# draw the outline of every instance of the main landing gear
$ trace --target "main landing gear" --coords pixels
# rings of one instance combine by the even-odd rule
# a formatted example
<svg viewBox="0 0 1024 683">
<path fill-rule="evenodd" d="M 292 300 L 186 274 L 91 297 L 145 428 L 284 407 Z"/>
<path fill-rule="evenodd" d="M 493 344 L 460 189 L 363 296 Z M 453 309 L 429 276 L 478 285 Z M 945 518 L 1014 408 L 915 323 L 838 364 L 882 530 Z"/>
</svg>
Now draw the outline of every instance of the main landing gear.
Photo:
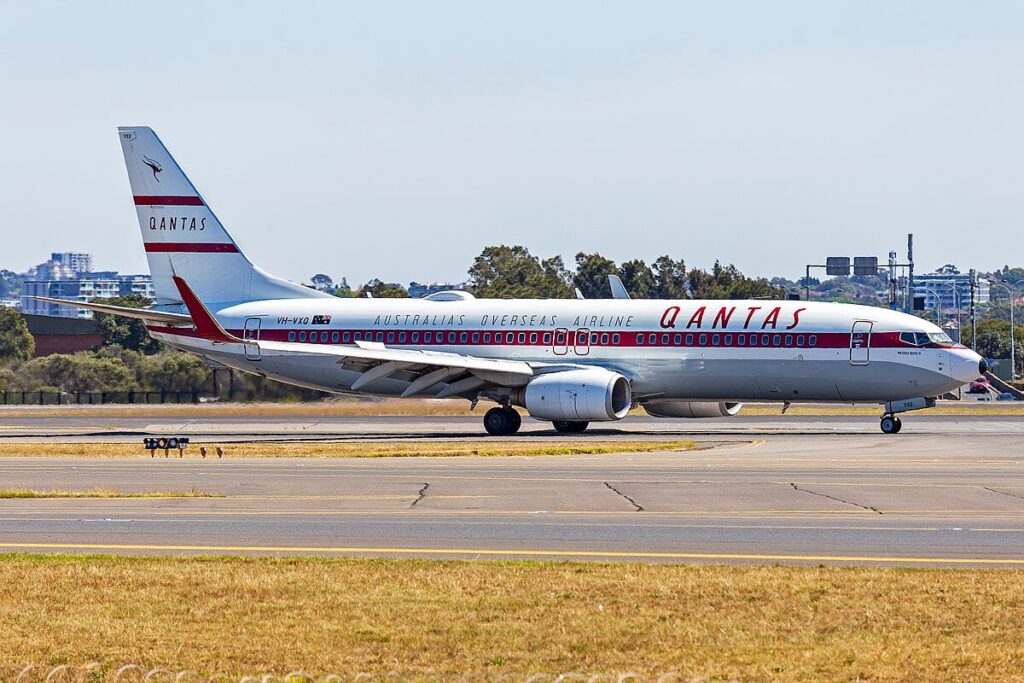
<svg viewBox="0 0 1024 683">
<path fill-rule="evenodd" d="M 517 411 L 510 407 L 494 407 L 487 411 L 484 417 L 484 426 L 487 432 L 493 436 L 507 436 L 515 434 L 520 429 L 522 421 L 521 417 Z"/>
<path fill-rule="evenodd" d="M 556 431 L 560 433 L 578 434 L 583 432 L 588 428 L 589 423 L 585 421 L 553 421 L 553 426 Z"/>
</svg>

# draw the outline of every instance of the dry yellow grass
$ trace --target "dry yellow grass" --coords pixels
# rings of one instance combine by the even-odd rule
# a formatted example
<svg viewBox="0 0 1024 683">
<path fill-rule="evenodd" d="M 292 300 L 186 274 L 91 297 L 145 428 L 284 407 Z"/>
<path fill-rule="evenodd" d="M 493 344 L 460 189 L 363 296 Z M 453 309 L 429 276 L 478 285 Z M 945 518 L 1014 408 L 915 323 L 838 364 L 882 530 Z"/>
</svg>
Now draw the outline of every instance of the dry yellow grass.
<svg viewBox="0 0 1024 683">
<path fill-rule="evenodd" d="M 60 489 L 37 489 L 17 488 L 15 489 L 0 489 L 0 499 L 81 498 L 223 498 L 223 495 L 204 492 L 194 489 L 186 491 L 162 491 L 132 493 L 110 489 L 99 488 L 83 491 L 75 491 Z"/>
<path fill-rule="evenodd" d="M 21 555 L 0 557 L 5 598 L 0 609 L 0 676 L 9 681 L 28 663 L 44 664 L 101 662 L 107 674 L 127 662 L 208 676 L 221 671 L 234 677 L 304 670 L 320 677 L 335 672 L 349 681 L 359 672 L 420 678 L 469 673 L 483 675 L 576 672 L 680 673 L 679 679 L 938 681 L 963 680 L 1019 680 L 1024 677 L 1024 572 L 922 569 L 751 567 L 295 559 L 50 557 Z"/>
<path fill-rule="evenodd" d="M 680 451 L 698 448 L 692 440 L 659 441 L 524 441 L 468 441 L 394 442 L 301 442 L 277 443 L 254 441 L 240 443 L 220 444 L 226 457 L 450 457 L 483 456 L 487 457 L 598 454 Z M 50 440 L 43 442 L 0 442 L 0 457 L 150 457 L 150 452 L 139 443 L 57 442 Z M 201 444 L 193 443 L 185 452 L 185 457 L 199 457 Z M 207 444 L 208 457 L 216 458 L 213 444 Z M 177 449 L 171 451 L 168 457 L 178 458 Z M 156 457 L 163 458 L 163 450 L 156 450 Z"/>
<path fill-rule="evenodd" d="M 340 399 L 305 403 L 216 403 L 173 405 L 96 405 L 49 407 L 0 406 L 0 416 L 9 418 L 26 417 L 72 417 L 79 415 L 94 417 L 140 417 L 169 418 L 189 416 L 216 417 L 290 417 L 399 416 L 465 416 L 483 413 L 479 408 L 476 413 L 470 412 L 469 405 L 465 400 L 445 399 L 439 400 L 409 399 L 362 400 Z M 949 402 L 928 410 L 929 414 L 950 415 L 981 415 L 1024 416 L 1024 404 L 1017 402 L 958 403 Z M 787 411 L 787 415 L 879 415 L 880 407 L 872 405 L 822 404 L 795 405 Z M 742 415 L 778 415 L 781 411 L 781 404 L 771 403 L 766 404 L 749 403 L 744 405 Z M 646 415 L 639 407 L 630 414 Z"/>
</svg>

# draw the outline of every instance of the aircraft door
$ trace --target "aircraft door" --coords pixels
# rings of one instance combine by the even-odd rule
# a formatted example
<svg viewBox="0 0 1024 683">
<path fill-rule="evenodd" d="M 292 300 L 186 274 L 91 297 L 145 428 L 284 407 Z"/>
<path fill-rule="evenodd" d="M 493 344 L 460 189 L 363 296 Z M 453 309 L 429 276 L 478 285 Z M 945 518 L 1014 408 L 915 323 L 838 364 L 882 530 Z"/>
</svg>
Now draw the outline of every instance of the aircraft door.
<svg viewBox="0 0 1024 683">
<path fill-rule="evenodd" d="M 245 320 L 243 335 L 243 339 L 249 342 L 258 342 L 260 336 L 261 318 L 257 317 L 250 317 Z M 244 347 L 246 359 L 256 361 L 260 360 L 260 351 L 258 343 L 246 343 Z"/>
<path fill-rule="evenodd" d="M 873 323 L 870 321 L 859 320 L 854 322 L 851 330 L 850 341 L 850 365 L 868 365 L 870 360 L 870 345 Z"/>
<path fill-rule="evenodd" d="M 558 328 L 553 331 L 552 349 L 553 355 L 566 355 L 568 350 L 568 332 L 567 328 Z"/>
<path fill-rule="evenodd" d="M 576 330 L 574 350 L 576 355 L 588 355 L 589 353 L 591 340 L 591 331 L 587 328 L 580 328 Z"/>
</svg>

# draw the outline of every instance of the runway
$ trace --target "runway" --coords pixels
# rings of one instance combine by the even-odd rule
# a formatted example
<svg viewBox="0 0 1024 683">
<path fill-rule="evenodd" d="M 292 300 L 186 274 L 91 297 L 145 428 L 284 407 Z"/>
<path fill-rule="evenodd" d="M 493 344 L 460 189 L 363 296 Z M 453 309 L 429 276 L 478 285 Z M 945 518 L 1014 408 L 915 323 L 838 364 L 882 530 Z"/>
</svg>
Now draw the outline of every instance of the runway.
<svg viewBox="0 0 1024 683">
<path fill-rule="evenodd" d="M 98 488 L 129 492 L 197 490 L 225 497 L 204 498 L 0 500 L 0 549 L 34 551 L 249 554 L 407 557 L 817 563 L 1024 567 L 1024 424 L 1019 417 L 913 417 L 899 436 L 882 436 L 873 417 L 753 418 L 712 421 L 627 420 L 596 438 L 694 438 L 701 450 L 669 453 L 491 458 L 280 459 L 87 459 L 9 458 L 0 460 L 0 488 L 89 490 Z M 54 438 L 133 440 L 156 430 L 179 430 L 200 440 L 245 438 L 282 439 L 481 439 L 477 420 L 444 417 L 288 419 L 196 418 L 186 420 L 141 418 L 100 425 L 86 420 L 0 419 L 0 438 L 19 441 Z M 525 438 L 550 439 L 548 426 L 527 420 Z"/>
</svg>

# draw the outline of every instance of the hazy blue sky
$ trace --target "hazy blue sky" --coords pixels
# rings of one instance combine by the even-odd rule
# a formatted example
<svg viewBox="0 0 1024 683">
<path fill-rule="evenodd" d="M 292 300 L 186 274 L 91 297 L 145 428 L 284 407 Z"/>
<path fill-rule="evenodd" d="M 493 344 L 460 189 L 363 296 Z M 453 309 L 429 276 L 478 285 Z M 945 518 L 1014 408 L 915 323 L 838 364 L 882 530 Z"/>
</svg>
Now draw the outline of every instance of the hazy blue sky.
<svg viewBox="0 0 1024 683">
<path fill-rule="evenodd" d="M 1014 2 L 483 2 L 286 2 L 0 3 L 0 266 L 24 269 L 57 250 L 93 251 L 98 267 L 144 272 L 145 262 L 115 129 L 118 124 L 152 125 L 251 258 L 268 270 L 299 280 L 320 271 L 358 283 L 374 276 L 396 280 L 461 279 L 473 258 L 487 244 L 520 243 L 541 256 L 596 250 L 617 260 L 668 253 L 706 268 L 718 257 L 750 273 L 800 275 L 804 263 L 835 254 L 884 256 L 913 230 L 921 269 L 952 262 L 985 268 L 1024 263 L 1024 3 Z"/>
</svg>

